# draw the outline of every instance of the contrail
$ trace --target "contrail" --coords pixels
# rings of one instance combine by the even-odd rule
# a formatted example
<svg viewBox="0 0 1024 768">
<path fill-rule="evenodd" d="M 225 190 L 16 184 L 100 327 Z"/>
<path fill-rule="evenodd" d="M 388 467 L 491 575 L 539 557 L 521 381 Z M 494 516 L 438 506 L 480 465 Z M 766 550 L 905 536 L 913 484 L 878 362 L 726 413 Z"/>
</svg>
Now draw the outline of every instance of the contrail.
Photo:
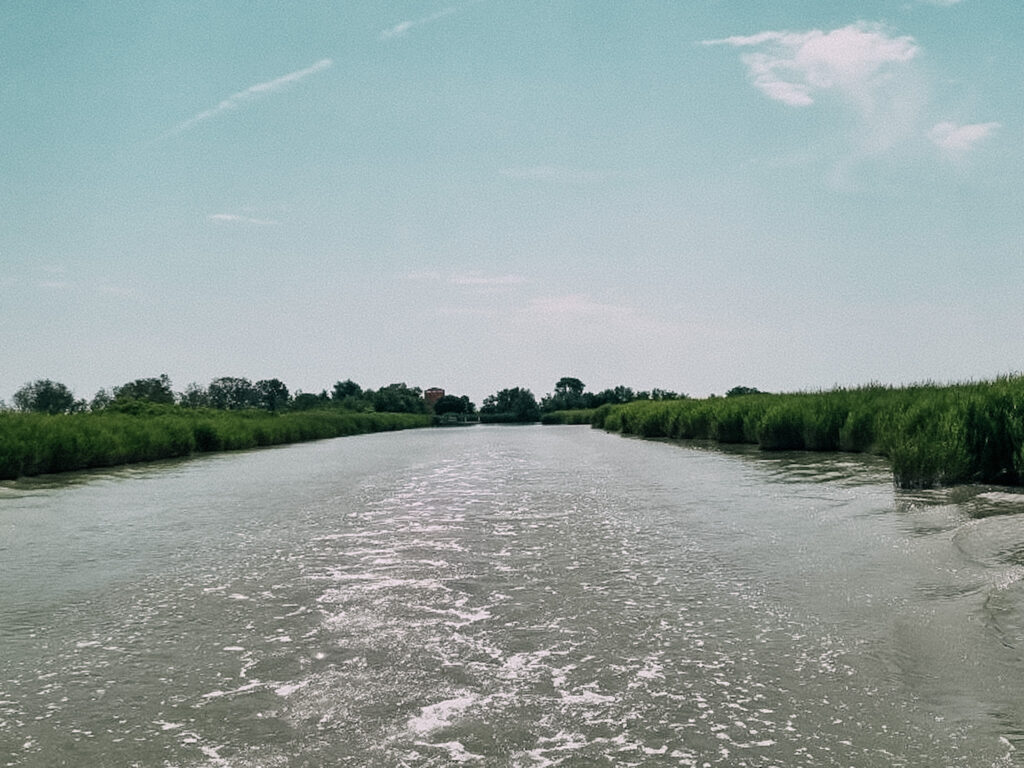
<svg viewBox="0 0 1024 768">
<path fill-rule="evenodd" d="M 175 135 L 186 131 L 198 124 L 214 117 L 226 111 L 236 109 L 245 103 L 278 91 L 309 76 L 333 66 L 333 60 L 325 58 L 308 67 L 265 82 L 259 83 L 228 97 L 214 107 L 201 112 L 176 126 L 166 133 L 164 137 Z"/>
</svg>

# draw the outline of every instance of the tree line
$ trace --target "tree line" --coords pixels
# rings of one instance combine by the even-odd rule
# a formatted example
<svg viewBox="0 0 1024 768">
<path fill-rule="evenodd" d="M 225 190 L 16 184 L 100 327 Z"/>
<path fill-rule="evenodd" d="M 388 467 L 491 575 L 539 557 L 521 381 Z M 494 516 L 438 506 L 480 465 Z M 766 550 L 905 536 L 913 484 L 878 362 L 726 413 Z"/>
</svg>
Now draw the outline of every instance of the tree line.
<svg viewBox="0 0 1024 768">
<path fill-rule="evenodd" d="M 473 413 L 476 407 L 468 398 L 446 395 L 431 408 L 420 387 L 411 387 L 403 382 L 389 384 L 376 390 L 365 389 L 351 379 L 336 382 L 329 392 L 325 389 L 318 393 L 290 392 L 285 383 L 276 378 L 253 381 L 243 377 L 217 377 L 205 386 L 193 382 L 180 392 L 175 392 L 167 374 L 156 377 L 137 379 L 119 386 L 100 389 L 91 400 L 77 399 L 65 384 L 47 379 L 41 379 L 26 384 L 13 395 L 14 410 L 30 413 L 62 414 L 113 411 L 136 411 L 144 404 L 173 405 L 195 409 L 204 408 L 229 411 L 261 410 L 273 413 L 333 409 L 355 412 L 402 413 L 420 414 L 435 413 Z"/>
<path fill-rule="evenodd" d="M 431 405 L 420 388 L 399 381 L 377 389 L 364 388 L 350 379 L 336 382 L 330 390 L 325 389 L 318 393 L 291 392 L 284 382 L 276 378 L 253 381 L 243 377 L 217 377 L 205 386 L 192 382 L 179 392 L 174 391 L 169 376 L 162 374 L 156 377 L 140 378 L 118 386 L 100 389 L 91 400 L 77 399 L 66 384 L 43 378 L 26 384 L 13 395 L 14 409 L 22 412 L 56 414 L 113 411 L 137 412 L 145 404 L 172 405 L 195 409 L 204 408 L 229 411 L 259 410 L 276 413 L 329 409 L 359 412 L 475 415 L 478 409 L 468 396 L 445 395 Z M 479 410 L 480 420 L 487 422 L 534 422 L 553 412 L 594 409 L 607 404 L 623 404 L 641 400 L 655 401 L 683 399 L 687 396 L 664 388 L 641 392 L 622 385 L 595 392 L 587 391 L 584 383 L 576 377 L 566 376 L 555 382 L 554 391 L 538 399 L 529 388 L 521 387 L 504 388 L 485 398 Z M 736 387 L 726 395 L 758 392 L 749 387 Z"/>
<path fill-rule="evenodd" d="M 608 404 L 623 404 L 641 400 L 651 400 L 655 401 L 685 399 L 686 395 L 663 389 L 655 389 L 648 391 L 635 391 L 630 387 L 622 385 L 596 392 L 588 392 L 584 383 L 579 378 L 566 376 L 557 380 L 553 392 L 544 396 L 538 401 L 530 389 L 518 387 L 502 390 L 485 398 L 480 409 L 481 420 L 493 422 L 532 422 L 544 419 L 547 414 L 563 411 L 590 410 Z"/>
</svg>

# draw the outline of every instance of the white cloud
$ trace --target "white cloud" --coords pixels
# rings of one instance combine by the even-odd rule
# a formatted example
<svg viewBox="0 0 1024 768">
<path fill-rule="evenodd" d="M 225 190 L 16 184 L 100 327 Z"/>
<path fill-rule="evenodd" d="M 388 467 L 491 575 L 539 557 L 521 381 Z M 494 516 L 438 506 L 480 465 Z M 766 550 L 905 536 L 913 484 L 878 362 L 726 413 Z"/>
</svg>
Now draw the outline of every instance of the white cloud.
<svg viewBox="0 0 1024 768">
<path fill-rule="evenodd" d="M 266 226 L 269 225 L 279 225 L 281 222 L 267 219 L 262 219 L 232 214 L 220 213 L 208 215 L 208 219 L 214 221 L 232 223 L 237 223 Z"/>
<path fill-rule="evenodd" d="M 312 75 L 331 67 L 333 63 L 331 59 L 325 58 L 308 67 L 265 82 L 259 83 L 232 95 L 222 101 L 214 107 L 203 111 L 176 126 L 167 133 L 164 137 L 178 134 L 188 130 L 200 123 L 210 119 L 226 111 L 234 110 L 246 103 L 276 92 L 281 90 Z"/>
<path fill-rule="evenodd" d="M 979 142 L 990 136 L 993 132 L 1001 127 L 1001 123 L 995 122 L 961 125 L 950 122 L 943 122 L 934 126 L 929 133 L 929 137 L 936 146 L 948 153 L 955 155 L 961 155 L 969 151 Z"/>
<path fill-rule="evenodd" d="M 415 20 L 405 20 L 381 32 L 380 37 L 382 40 L 386 40 L 405 36 L 413 27 L 419 26 L 433 22 L 455 13 L 457 8 L 452 7 L 448 7 L 428 16 Z"/>
<path fill-rule="evenodd" d="M 819 94 L 831 91 L 839 92 L 866 106 L 866 102 L 873 100 L 872 92 L 887 79 L 888 67 L 910 61 L 920 50 L 911 36 L 892 37 L 881 25 L 860 22 L 830 31 L 812 30 L 804 32 L 766 31 L 750 36 L 737 36 L 716 40 L 703 41 L 705 45 L 728 45 L 733 47 L 759 49 L 742 56 L 754 85 L 768 97 L 793 107 L 804 107 L 813 104 Z"/>
</svg>

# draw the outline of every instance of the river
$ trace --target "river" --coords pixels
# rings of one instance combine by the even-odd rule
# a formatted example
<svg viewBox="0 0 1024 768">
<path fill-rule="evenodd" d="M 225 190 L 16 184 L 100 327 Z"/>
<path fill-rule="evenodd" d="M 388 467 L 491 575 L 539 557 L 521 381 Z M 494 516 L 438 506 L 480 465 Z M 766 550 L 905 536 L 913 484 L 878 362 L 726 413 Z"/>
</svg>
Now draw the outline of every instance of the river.
<svg viewBox="0 0 1024 768">
<path fill-rule="evenodd" d="M 1024 494 L 981 487 L 915 493 L 895 490 L 886 465 L 871 457 L 731 451 L 629 439 L 581 427 L 471 427 L 372 435 L 0 484 L 0 766 L 76 767 L 523 766 L 971 767 L 1024 764 Z"/>
</svg>

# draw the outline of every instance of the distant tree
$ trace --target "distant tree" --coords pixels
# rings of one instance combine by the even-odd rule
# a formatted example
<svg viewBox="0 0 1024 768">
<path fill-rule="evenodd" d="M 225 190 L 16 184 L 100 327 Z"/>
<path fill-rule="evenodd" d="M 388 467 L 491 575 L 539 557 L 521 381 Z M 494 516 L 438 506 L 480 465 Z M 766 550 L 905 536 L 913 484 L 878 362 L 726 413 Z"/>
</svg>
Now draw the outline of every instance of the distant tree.
<svg viewBox="0 0 1024 768">
<path fill-rule="evenodd" d="M 292 399 L 290 407 L 292 411 L 306 411 L 321 408 L 325 406 L 325 400 L 315 393 L 309 393 L 297 392 Z"/>
<path fill-rule="evenodd" d="M 655 388 L 651 390 L 650 399 L 655 400 L 665 400 L 686 399 L 687 395 L 668 390 Z"/>
<path fill-rule="evenodd" d="M 725 392 L 725 397 L 734 397 L 746 395 L 763 394 L 768 394 L 756 388 L 744 386 L 736 386 Z"/>
<path fill-rule="evenodd" d="M 287 386 L 279 380 L 275 378 L 273 379 L 257 381 L 254 386 L 256 394 L 256 400 L 259 407 L 268 411 L 277 412 L 287 407 L 289 402 L 289 392 Z"/>
<path fill-rule="evenodd" d="M 202 408 L 211 406 L 208 391 L 204 387 L 194 382 L 188 385 L 183 393 L 180 394 L 178 400 L 182 406 L 190 408 Z"/>
<path fill-rule="evenodd" d="M 334 385 L 332 393 L 332 399 L 336 401 L 341 401 L 349 397 L 359 397 L 363 395 L 363 391 L 360 385 L 349 379 L 343 382 L 339 381 Z"/>
<path fill-rule="evenodd" d="M 358 384 L 350 379 L 336 382 L 330 396 L 332 403 L 335 407 L 351 411 L 374 411 L 373 401 L 376 393 L 372 390 L 365 390 Z"/>
<path fill-rule="evenodd" d="M 374 409 L 379 412 L 418 413 L 426 413 L 429 409 L 423 397 L 421 388 L 409 388 L 405 382 L 391 384 L 378 390 L 373 396 L 372 400 Z"/>
<path fill-rule="evenodd" d="M 491 417 L 487 420 L 497 421 L 526 422 L 538 421 L 540 417 L 540 408 L 532 392 L 525 388 L 516 387 L 511 389 L 504 389 L 485 398 L 480 410 L 481 415 Z"/>
<path fill-rule="evenodd" d="M 434 412 L 436 415 L 455 414 L 472 414 L 475 410 L 475 405 L 471 402 L 467 396 L 444 395 L 434 405 Z"/>
<path fill-rule="evenodd" d="M 138 379 L 114 388 L 113 392 L 115 401 L 136 400 L 157 403 L 172 404 L 175 400 L 169 377 L 162 373 L 159 377 Z"/>
<path fill-rule="evenodd" d="M 590 407 L 598 407 L 605 404 L 621 404 L 631 402 L 638 399 L 637 394 L 629 387 L 621 385 L 611 389 L 607 389 L 593 395 L 593 397 L 590 401 Z"/>
<path fill-rule="evenodd" d="M 540 409 L 545 412 L 577 409 L 588 407 L 588 396 L 584 393 L 585 385 L 580 379 L 573 377 L 563 377 L 556 382 L 554 392 L 542 398 L 540 405 Z"/>
<path fill-rule="evenodd" d="M 21 411 L 54 414 L 67 413 L 84 409 L 84 401 L 76 402 L 72 392 L 64 384 L 47 379 L 43 379 L 26 384 L 14 394 L 13 401 L 16 408 Z"/>
<path fill-rule="evenodd" d="M 256 407 L 258 403 L 258 395 L 252 383 L 247 378 L 225 377 L 212 380 L 207 390 L 209 401 L 211 407 L 225 410 L 239 410 Z"/>
<path fill-rule="evenodd" d="M 571 395 L 578 397 L 584 393 L 585 385 L 580 379 L 573 377 L 563 377 L 556 382 L 555 389 L 556 393 Z"/>
<path fill-rule="evenodd" d="M 112 392 L 105 388 L 101 388 L 94 396 L 89 405 L 89 410 L 94 411 L 101 411 L 111 405 L 114 400 L 114 396 Z"/>
</svg>

